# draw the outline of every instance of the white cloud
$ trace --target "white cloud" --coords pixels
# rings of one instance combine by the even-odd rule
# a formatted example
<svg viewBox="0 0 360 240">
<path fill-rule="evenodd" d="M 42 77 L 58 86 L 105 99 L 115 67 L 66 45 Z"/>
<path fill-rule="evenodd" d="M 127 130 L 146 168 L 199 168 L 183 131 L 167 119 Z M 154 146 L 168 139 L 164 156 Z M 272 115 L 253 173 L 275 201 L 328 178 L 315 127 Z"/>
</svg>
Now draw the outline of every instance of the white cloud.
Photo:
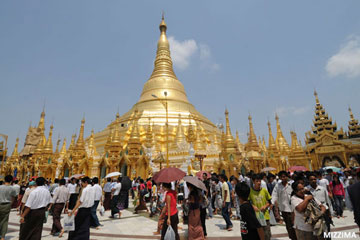
<svg viewBox="0 0 360 240">
<path fill-rule="evenodd" d="M 173 59 L 174 66 L 180 70 L 184 70 L 189 67 L 192 58 L 196 58 L 200 60 L 201 66 L 211 70 L 216 71 L 220 69 L 220 66 L 213 60 L 210 48 L 207 44 L 201 43 L 197 43 L 194 39 L 190 39 L 182 41 L 177 40 L 174 36 L 169 36 L 169 41 L 171 53 L 172 61 Z"/>
<path fill-rule="evenodd" d="M 280 116 L 292 115 L 299 116 L 297 115 L 302 115 L 309 111 L 310 108 L 306 106 L 302 107 L 296 107 L 292 106 L 290 107 L 282 107 L 276 108 L 275 113 L 276 113 Z"/>
<path fill-rule="evenodd" d="M 181 41 L 176 40 L 173 36 L 170 36 L 169 39 L 171 54 L 171 56 L 175 66 L 182 70 L 186 69 L 189 65 L 191 56 L 195 54 L 198 50 L 198 47 L 196 41 L 192 39 Z"/>
<path fill-rule="evenodd" d="M 340 48 L 339 52 L 332 56 L 328 61 L 326 66 L 326 70 L 330 77 L 335 77 L 341 75 L 351 78 L 358 77 L 360 76 L 360 36 L 351 36 L 347 42 Z"/>
</svg>

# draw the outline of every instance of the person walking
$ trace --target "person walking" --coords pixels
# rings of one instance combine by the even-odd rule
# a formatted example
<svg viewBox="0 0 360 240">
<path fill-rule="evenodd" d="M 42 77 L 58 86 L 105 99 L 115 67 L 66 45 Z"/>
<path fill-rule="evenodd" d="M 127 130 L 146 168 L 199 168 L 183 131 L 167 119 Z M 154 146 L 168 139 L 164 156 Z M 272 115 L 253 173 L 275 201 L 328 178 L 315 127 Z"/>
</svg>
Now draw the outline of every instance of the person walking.
<svg viewBox="0 0 360 240">
<path fill-rule="evenodd" d="M 112 209 L 110 208 L 111 202 L 112 185 L 111 178 L 107 178 L 107 182 L 105 184 L 103 189 L 104 193 L 104 201 L 103 206 L 104 204 L 105 211 Z"/>
<path fill-rule="evenodd" d="M 357 182 L 351 185 L 347 188 L 347 192 L 351 203 L 354 215 L 354 220 L 355 222 L 358 226 L 360 232 L 360 168 L 358 168 L 356 174 Z"/>
<path fill-rule="evenodd" d="M 165 198 L 165 202 L 166 214 L 161 232 L 161 240 L 165 240 L 164 239 L 168 226 L 171 226 L 173 230 L 175 233 L 175 238 L 176 240 L 180 240 L 180 238 L 178 232 L 178 226 L 179 220 L 178 216 L 177 203 L 177 195 L 176 191 L 172 190 L 171 185 L 171 183 L 162 183 L 163 187 L 166 192 Z"/>
<path fill-rule="evenodd" d="M 36 182 L 34 181 L 30 181 L 28 185 L 28 188 L 26 188 L 24 195 L 21 201 L 20 215 L 24 210 L 25 206 L 25 204 L 28 198 L 30 193 L 36 188 Z"/>
<path fill-rule="evenodd" d="M 16 196 L 16 192 L 14 188 L 10 185 L 13 179 L 12 175 L 7 175 L 4 180 L 6 180 L 4 184 L 0 185 L 0 234 L 1 240 L 5 240 L 5 236 L 7 232 L 8 228 L 8 224 L 9 216 L 11 209 L 12 202 L 14 201 Z"/>
<path fill-rule="evenodd" d="M 202 195 L 200 190 L 191 184 L 190 183 L 186 183 L 190 191 L 188 201 L 189 206 L 188 223 L 188 240 L 203 240 L 204 238 L 204 232 L 203 230 L 200 211 L 202 199 Z M 205 207 L 205 211 L 206 213 L 206 209 Z"/>
<path fill-rule="evenodd" d="M 332 193 L 334 201 L 334 206 L 336 214 L 338 218 L 343 217 L 343 208 L 342 203 L 345 196 L 345 191 L 342 183 L 340 182 L 339 177 L 338 175 L 333 175 L 333 179 L 330 183 L 330 189 Z"/>
<path fill-rule="evenodd" d="M 18 206 L 18 199 L 20 191 L 20 187 L 21 188 L 19 184 L 18 185 L 19 181 L 18 180 L 14 180 L 13 183 L 13 188 L 15 189 L 16 195 L 15 201 L 12 202 L 12 208 L 17 208 Z"/>
<path fill-rule="evenodd" d="M 290 202 L 292 190 L 292 188 L 288 182 L 288 173 L 284 171 L 280 171 L 278 175 L 281 180 L 281 182 L 277 183 L 273 189 L 271 199 L 272 197 L 272 202 L 275 206 L 279 208 L 281 215 L 285 222 L 286 228 L 287 231 L 291 240 L 297 240 L 295 231 L 293 227 L 293 210 L 291 209 Z"/>
<path fill-rule="evenodd" d="M 259 221 L 262 225 L 265 234 L 265 238 L 266 240 L 270 240 L 271 239 L 270 218 L 269 209 L 268 209 L 271 204 L 271 197 L 269 193 L 265 188 L 261 188 L 261 184 L 262 176 L 257 174 L 253 176 L 253 186 L 250 190 L 250 192 L 249 199 L 257 215 L 258 219 L 264 219 L 265 221 L 263 224 Z"/>
<path fill-rule="evenodd" d="M 64 208 L 68 203 L 70 196 L 69 190 L 65 185 L 66 182 L 65 179 L 60 179 L 62 180 L 57 181 L 60 185 L 54 189 L 53 193 L 53 197 L 51 200 L 50 206 L 48 208 L 49 211 L 52 207 L 53 223 L 50 235 L 56 236 L 60 236 L 61 237 L 63 235 L 64 231 L 61 225 L 60 218 L 61 220 L 61 213 Z"/>
<path fill-rule="evenodd" d="M 121 217 L 121 213 L 118 208 L 119 196 L 121 188 L 121 177 L 118 177 L 116 184 L 112 187 L 111 207 L 111 214 L 110 218 L 114 218 L 115 216 L 115 214 L 119 214 L 119 218 Z"/>
<path fill-rule="evenodd" d="M 239 198 L 240 204 L 240 226 L 241 236 L 243 240 L 264 240 L 265 238 L 264 231 L 257 218 L 254 210 L 252 206 L 248 200 L 250 192 L 250 187 L 244 182 L 236 184 L 235 189 L 236 193 Z"/>
<path fill-rule="evenodd" d="M 233 224 L 232 223 L 230 219 L 229 213 L 230 199 L 230 194 L 229 187 L 227 183 L 227 177 L 225 174 L 221 174 L 220 176 L 220 180 L 222 183 L 221 192 L 222 190 L 222 215 L 226 223 L 226 230 L 231 231 L 232 231 Z"/>
<path fill-rule="evenodd" d="M 305 189 L 303 184 L 299 181 L 295 181 L 292 185 L 293 192 L 291 199 L 291 205 L 294 211 L 294 226 L 297 238 L 297 239 L 302 240 L 311 240 L 317 238 L 313 234 L 313 226 L 305 221 L 304 213 L 310 201 L 315 201 L 317 205 L 321 207 L 321 212 L 324 214 L 326 210 L 324 206 L 316 199 L 311 195 L 305 195 Z"/>
<path fill-rule="evenodd" d="M 69 218 L 70 217 L 75 214 L 76 210 L 78 210 L 75 216 L 75 230 L 69 232 L 68 240 L 90 239 L 90 224 L 91 212 L 91 208 L 94 204 L 95 194 L 94 190 L 91 186 L 91 181 L 89 177 L 85 177 L 81 180 L 81 184 L 83 188 L 80 198 L 77 201 L 72 211 L 68 213 Z"/>
<path fill-rule="evenodd" d="M 72 178 L 70 184 L 69 182 L 68 186 L 67 186 L 69 190 L 70 196 L 69 202 L 68 209 L 72 210 L 75 206 L 78 198 L 77 186 L 76 179 L 74 178 Z"/>
<path fill-rule="evenodd" d="M 327 229 L 327 232 L 330 232 L 331 219 L 333 215 L 333 210 L 331 201 L 329 197 L 328 192 L 326 189 L 321 186 L 317 184 L 317 179 L 315 174 L 314 173 L 310 173 L 308 177 L 309 179 L 309 185 L 307 188 L 313 196 L 315 198 L 320 201 L 322 205 L 326 208 L 325 217 Z"/>
<path fill-rule="evenodd" d="M 45 185 L 45 178 L 41 177 L 36 179 L 36 187 L 30 194 L 26 202 L 24 211 L 21 215 L 20 222 L 22 225 L 20 228 L 20 235 L 19 240 L 27 240 L 29 239 L 34 240 L 40 240 L 42 234 L 43 224 L 45 217 L 46 206 L 47 207 L 51 200 L 51 196 L 49 191 Z"/>
<path fill-rule="evenodd" d="M 92 181 L 93 185 L 92 187 L 95 193 L 94 204 L 91 208 L 91 217 L 90 226 L 95 228 L 98 229 L 101 224 L 100 224 L 98 219 L 96 211 L 100 202 L 101 206 L 103 205 L 102 200 L 102 189 L 100 185 L 99 184 L 99 179 L 96 177 L 94 177 Z"/>
</svg>

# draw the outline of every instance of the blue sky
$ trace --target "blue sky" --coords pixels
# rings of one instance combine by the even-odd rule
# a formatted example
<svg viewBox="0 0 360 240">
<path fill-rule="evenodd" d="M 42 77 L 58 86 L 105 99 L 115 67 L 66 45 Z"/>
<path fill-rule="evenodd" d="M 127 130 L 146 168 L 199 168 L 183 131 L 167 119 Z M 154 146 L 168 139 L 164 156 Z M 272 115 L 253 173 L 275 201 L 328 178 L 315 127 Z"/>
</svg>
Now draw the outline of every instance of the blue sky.
<svg viewBox="0 0 360 240">
<path fill-rule="evenodd" d="M 159 32 L 158 27 L 163 9 L 168 27 L 167 33 L 171 41 L 176 74 L 185 87 L 189 99 L 197 109 L 215 123 L 224 120 L 225 106 L 229 109 L 232 132 L 239 130 L 242 142 L 246 142 L 248 127 L 248 112 L 252 114 L 256 135 L 268 137 L 267 120 L 271 121 L 274 134 L 275 126 L 274 113 L 278 112 L 285 137 L 290 140 L 289 130 L 295 130 L 300 139 L 304 139 L 304 133 L 309 130 L 313 120 L 315 102 L 313 92 L 316 87 L 321 102 L 331 117 L 346 130 L 349 117 L 347 109 L 350 103 L 356 118 L 360 118 L 360 105 L 358 94 L 360 87 L 360 1 L 177 1 L 69 1 L 0 1 L 0 8 L 0 117 L 0 132 L 9 135 L 9 148 L 11 152 L 18 135 L 22 146 L 30 121 L 37 125 L 46 98 L 46 131 L 54 121 L 54 143 L 58 135 L 70 139 L 72 134 L 79 129 L 84 113 L 86 118 L 85 132 L 87 136 L 92 129 L 99 131 L 105 128 L 115 116 L 117 109 L 123 115 L 139 98 L 143 85 L 151 74 Z"/>
</svg>

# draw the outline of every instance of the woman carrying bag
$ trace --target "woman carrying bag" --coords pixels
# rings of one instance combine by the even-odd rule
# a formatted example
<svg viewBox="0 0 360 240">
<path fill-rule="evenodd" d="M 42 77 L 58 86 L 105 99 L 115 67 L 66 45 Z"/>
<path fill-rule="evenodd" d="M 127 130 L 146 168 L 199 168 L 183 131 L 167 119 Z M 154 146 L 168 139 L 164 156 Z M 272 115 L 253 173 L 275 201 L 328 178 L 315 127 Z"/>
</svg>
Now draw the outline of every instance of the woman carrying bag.
<svg viewBox="0 0 360 240">
<path fill-rule="evenodd" d="M 178 226 L 177 226 L 179 222 L 178 216 L 177 205 L 177 195 L 176 191 L 172 190 L 171 187 L 171 183 L 163 183 L 163 187 L 166 192 L 165 199 L 166 214 L 161 232 L 161 240 L 164 240 L 165 235 L 169 226 L 171 226 L 173 230 L 175 233 L 175 238 L 176 240 L 180 240 L 178 232 Z"/>
</svg>

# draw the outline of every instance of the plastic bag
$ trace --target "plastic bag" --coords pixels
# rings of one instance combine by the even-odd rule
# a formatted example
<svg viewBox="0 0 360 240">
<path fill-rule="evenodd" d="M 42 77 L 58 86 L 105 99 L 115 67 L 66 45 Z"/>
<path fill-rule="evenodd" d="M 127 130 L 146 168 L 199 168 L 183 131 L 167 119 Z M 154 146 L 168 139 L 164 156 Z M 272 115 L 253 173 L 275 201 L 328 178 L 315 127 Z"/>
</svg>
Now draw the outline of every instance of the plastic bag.
<svg viewBox="0 0 360 240">
<path fill-rule="evenodd" d="M 75 229 L 75 223 L 74 218 L 76 217 L 72 216 L 70 217 L 67 215 L 64 216 L 64 221 L 63 225 L 64 231 L 74 231 Z"/>
<path fill-rule="evenodd" d="M 261 226 L 267 226 L 267 225 L 263 212 L 259 211 L 261 212 L 256 212 L 256 216 Z"/>
<path fill-rule="evenodd" d="M 270 225 L 273 226 L 277 225 L 276 219 L 274 214 L 273 210 L 270 210 L 269 215 L 270 213 Z"/>
<path fill-rule="evenodd" d="M 105 214 L 105 210 L 104 206 L 101 206 L 100 211 L 99 211 L 101 216 L 103 216 Z"/>
<path fill-rule="evenodd" d="M 49 215 L 49 211 L 45 211 L 45 217 L 43 223 L 47 223 L 48 215 Z"/>
<path fill-rule="evenodd" d="M 168 226 L 166 233 L 164 237 L 164 240 L 175 240 L 175 233 L 171 226 Z"/>
</svg>

